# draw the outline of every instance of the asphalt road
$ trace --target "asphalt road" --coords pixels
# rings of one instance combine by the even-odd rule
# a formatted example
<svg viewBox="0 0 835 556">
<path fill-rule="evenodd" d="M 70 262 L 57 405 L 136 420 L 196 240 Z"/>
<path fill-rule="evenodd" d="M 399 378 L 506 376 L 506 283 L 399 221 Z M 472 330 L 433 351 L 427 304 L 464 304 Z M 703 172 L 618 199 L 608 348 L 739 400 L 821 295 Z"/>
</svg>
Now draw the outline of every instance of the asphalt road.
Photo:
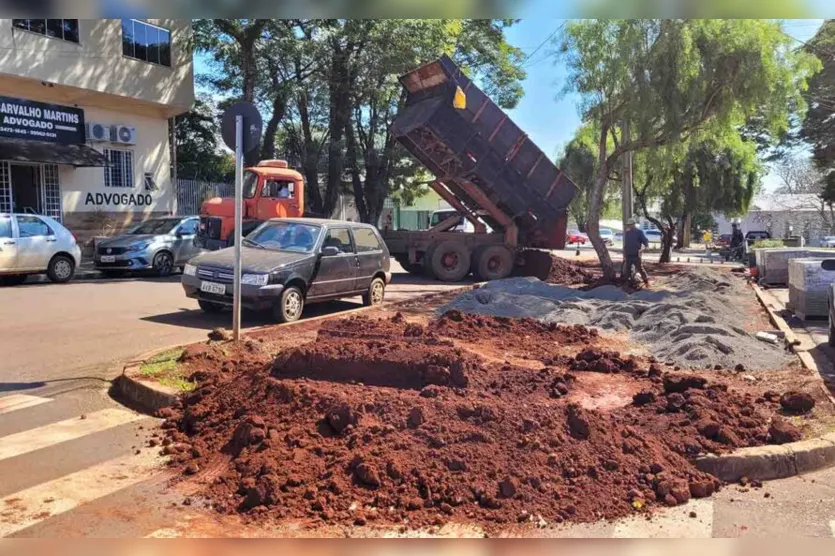
<svg viewBox="0 0 835 556">
<path fill-rule="evenodd" d="M 57 381 L 111 379 L 118 373 L 120 363 L 148 350 L 204 339 L 208 331 L 216 327 L 231 327 L 231 312 L 211 316 L 202 312 L 195 301 L 184 296 L 178 275 L 164 279 L 147 277 L 112 280 L 100 279 L 72 282 L 65 285 L 42 283 L 0 289 L 0 343 L 3 347 L 0 357 L 0 392 L 20 391 L 45 386 Z M 438 282 L 409 275 L 396 265 L 393 280 L 387 291 L 387 300 L 394 301 L 430 292 L 447 290 L 462 285 Z M 362 306 L 358 298 L 311 306 L 306 309 L 305 316 L 333 313 Z M 244 313 L 243 324 L 246 328 L 272 323 L 266 315 Z"/>
</svg>

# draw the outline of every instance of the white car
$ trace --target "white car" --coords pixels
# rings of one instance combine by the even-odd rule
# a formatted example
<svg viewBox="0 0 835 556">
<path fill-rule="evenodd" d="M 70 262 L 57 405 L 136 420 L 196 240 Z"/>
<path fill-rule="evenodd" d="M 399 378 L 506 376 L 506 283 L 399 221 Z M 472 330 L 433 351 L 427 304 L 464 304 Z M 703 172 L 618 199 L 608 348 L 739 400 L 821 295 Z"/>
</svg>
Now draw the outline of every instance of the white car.
<svg viewBox="0 0 835 556">
<path fill-rule="evenodd" d="M 45 273 L 54 283 L 65 283 L 72 279 L 81 260 L 81 251 L 73 234 L 57 221 L 49 217 L 33 214 L 16 214 L 0 213 L 0 285 L 7 286 L 22 284 L 28 275 Z"/>
<path fill-rule="evenodd" d="M 603 240 L 605 244 L 610 246 L 613 245 L 614 240 L 615 236 L 614 232 L 610 229 L 605 228 L 601 228 L 599 231 L 601 239 Z"/>
<path fill-rule="evenodd" d="M 826 236 L 822 238 L 821 243 L 821 247 L 831 248 L 835 248 L 835 236 Z"/>
</svg>

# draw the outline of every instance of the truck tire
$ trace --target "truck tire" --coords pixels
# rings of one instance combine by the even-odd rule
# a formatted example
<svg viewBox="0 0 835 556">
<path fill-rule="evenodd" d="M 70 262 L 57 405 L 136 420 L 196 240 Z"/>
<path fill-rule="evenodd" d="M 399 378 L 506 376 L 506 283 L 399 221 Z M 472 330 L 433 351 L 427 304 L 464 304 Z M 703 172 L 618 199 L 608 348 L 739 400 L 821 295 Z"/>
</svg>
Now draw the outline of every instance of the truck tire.
<svg viewBox="0 0 835 556">
<path fill-rule="evenodd" d="M 509 249 L 502 245 L 492 245 L 488 246 L 484 246 L 476 250 L 473 259 L 473 273 L 477 281 L 487 281 L 504 279 L 511 274 L 513 267 L 514 259 L 513 254 Z"/>
<path fill-rule="evenodd" d="M 424 273 L 424 267 L 422 263 L 409 263 L 408 258 L 400 257 L 395 257 L 395 259 L 402 268 L 411 274 L 419 275 Z"/>
<path fill-rule="evenodd" d="M 431 271 L 435 278 L 443 281 L 454 282 L 463 279 L 470 271 L 471 256 L 467 247 L 461 242 L 453 240 L 445 240 L 436 245 L 430 247 L 427 253 L 429 256 L 428 261 Z"/>
</svg>

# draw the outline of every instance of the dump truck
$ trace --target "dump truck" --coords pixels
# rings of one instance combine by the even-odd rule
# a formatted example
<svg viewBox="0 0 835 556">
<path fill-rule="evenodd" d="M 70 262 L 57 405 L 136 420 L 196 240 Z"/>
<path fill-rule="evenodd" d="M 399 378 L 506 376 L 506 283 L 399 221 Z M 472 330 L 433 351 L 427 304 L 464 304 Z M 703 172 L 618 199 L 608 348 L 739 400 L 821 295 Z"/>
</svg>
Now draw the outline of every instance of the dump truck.
<svg viewBox="0 0 835 556">
<path fill-rule="evenodd" d="M 384 238 L 391 254 L 408 272 L 426 272 L 440 280 L 457 282 L 472 272 L 479 281 L 505 278 L 524 260 L 523 251 L 528 248 L 561 249 L 565 246 L 568 208 L 577 187 L 482 90 L 478 88 L 447 55 L 399 77 L 407 96 L 405 107 L 397 114 L 392 130 L 396 139 L 436 177 L 429 186 L 458 213 L 423 231 L 383 231 Z M 460 226 L 460 214 L 473 224 L 474 234 L 451 230 Z"/>
<path fill-rule="evenodd" d="M 248 234 L 264 221 L 271 218 L 288 217 L 317 216 L 305 212 L 304 180 L 301 174 L 295 170 L 289 168 L 285 160 L 263 160 L 253 167 L 245 169 L 243 179 L 243 196 L 242 237 Z M 210 250 L 214 250 L 231 246 L 234 242 L 234 225 L 235 197 L 215 197 L 204 202 L 200 209 L 200 222 L 195 242 L 199 247 Z"/>
</svg>

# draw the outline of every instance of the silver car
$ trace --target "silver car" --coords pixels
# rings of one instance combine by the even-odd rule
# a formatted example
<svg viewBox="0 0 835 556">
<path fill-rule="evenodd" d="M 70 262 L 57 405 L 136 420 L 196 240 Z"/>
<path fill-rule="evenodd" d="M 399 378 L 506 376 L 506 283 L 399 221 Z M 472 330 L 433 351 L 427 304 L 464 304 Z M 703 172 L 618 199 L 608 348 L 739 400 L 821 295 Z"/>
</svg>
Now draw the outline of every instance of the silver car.
<svg viewBox="0 0 835 556">
<path fill-rule="evenodd" d="M 71 280 L 81 260 L 81 251 L 72 233 L 54 219 L 44 216 L 32 214 L 16 214 L 0 213 L 0 285 L 16 285 L 24 282 L 28 275 L 46 273 L 50 280 L 57 283 L 63 283 Z"/>
<path fill-rule="evenodd" d="M 199 224 L 199 217 L 193 217 L 164 217 L 150 219 L 130 229 L 126 233 L 103 241 L 98 244 L 94 258 L 95 268 L 107 276 L 117 276 L 130 271 L 152 270 L 161 276 L 167 276 L 177 267 L 182 268 L 188 260 L 203 251 L 193 243 Z"/>
</svg>

